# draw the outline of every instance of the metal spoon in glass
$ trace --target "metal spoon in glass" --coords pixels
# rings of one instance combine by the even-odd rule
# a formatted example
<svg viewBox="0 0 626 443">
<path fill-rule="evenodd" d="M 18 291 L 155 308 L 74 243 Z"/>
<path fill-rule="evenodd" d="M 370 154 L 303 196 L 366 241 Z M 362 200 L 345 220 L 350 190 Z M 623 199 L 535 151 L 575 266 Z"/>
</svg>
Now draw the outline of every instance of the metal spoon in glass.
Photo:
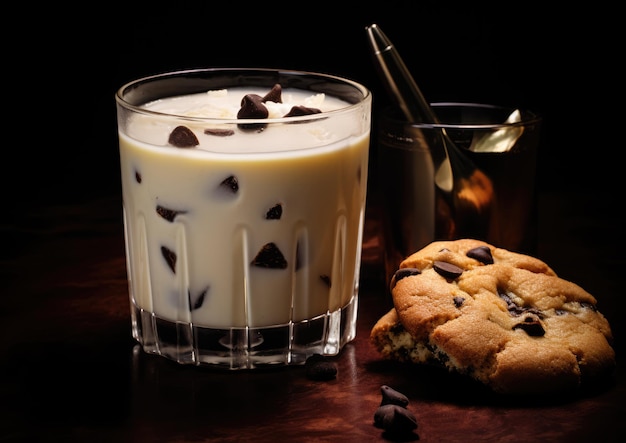
<svg viewBox="0 0 626 443">
<path fill-rule="evenodd" d="M 493 186 L 489 177 L 476 166 L 454 143 L 424 97 L 397 51 L 388 38 L 376 24 L 366 27 L 369 42 L 374 54 L 377 68 L 386 87 L 409 122 L 419 123 L 438 130 L 439 135 L 431 147 L 431 155 L 435 169 L 435 185 L 444 193 L 453 211 L 457 227 L 469 226 L 486 229 L 494 196 Z"/>
</svg>

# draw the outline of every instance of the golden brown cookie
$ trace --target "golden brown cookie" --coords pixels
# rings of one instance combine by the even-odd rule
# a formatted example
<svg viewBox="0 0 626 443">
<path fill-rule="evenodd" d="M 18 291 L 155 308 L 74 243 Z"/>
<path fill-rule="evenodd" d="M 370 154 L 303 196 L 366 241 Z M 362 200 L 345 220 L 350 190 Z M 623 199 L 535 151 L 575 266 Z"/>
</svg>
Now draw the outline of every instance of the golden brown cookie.
<svg viewBox="0 0 626 443">
<path fill-rule="evenodd" d="M 384 357 L 415 363 L 436 363 L 480 381 L 500 393 L 525 394 L 575 390 L 587 379 L 595 379 L 610 372 L 615 364 L 615 355 L 610 343 L 612 337 L 609 323 L 596 307 L 596 299 L 581 287 L 558 277 L 550 267 L 539 259 L 498 248 L 478 240 L 435 241 L 404 260 L 392 279 L 391 286 L 394 308 L 380 319 L 371 331 L 371 342 Z"/>
</svg>

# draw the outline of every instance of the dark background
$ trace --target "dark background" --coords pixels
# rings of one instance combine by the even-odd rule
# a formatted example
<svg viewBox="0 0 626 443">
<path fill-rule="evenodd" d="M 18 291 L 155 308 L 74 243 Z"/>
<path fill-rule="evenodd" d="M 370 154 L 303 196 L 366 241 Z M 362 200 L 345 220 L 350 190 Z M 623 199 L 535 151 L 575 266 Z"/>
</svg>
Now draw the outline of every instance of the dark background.
<svg viewBox="0 0 626 443">
<path fill-rule="evenodd" d="M 167 438 L 178 425 L 187 426 L 192 437 L 205 435 L 220 417 L 202 397 L 237 387 L 225 406 L 238 407 L 238 398 L 249 398 L 248 388 L 267 375 L 271 383 L 252 395 L 263 399 L 244 405 L 241 418 L 244 432 L 255 433 L 250 423 L 261 423 L 261 429 L 292 429 L 292 435 L 312 425 L 305 382 L 292 373 L 290 382 L 299 421 L 288 422 L 274 412 L 281 399 L 265 392 L 285 392 L 283 375 L 257 374 L 242 384 L 208 379 L 201 372 L 175 371 L 159 361 L 140 356 L 140 373 L 130 359 L 128 309 L 120 302 L 127 300 L 121 215 L 121 197 L 114 93 L 122 84 L 140 77 L 174 69 L 227 66 L 299 69 L 344 75 L 367 85 L 374 93 L 374 114 L 389 102 L 374 69 L 363 28 L 377 22 L 396 45 L 429 101 L 476 101 L 531 108 L 545 117 L 537 183 L 543 195 L 542 257 L 563 277 L 576 282 L 598 297 L 600 309 L 610 321 L 620 350 L 617 389 L 563 408 L 485 408 L 485 400 L 453 388 L 438 408 L 441 382 L 412 384 L 416 374 L 401 371 L 385 382 L 400 381 L 413 392 L 426 392 L 433 423 L 459 422 L 449 433 L 456 437 L 460 429 L 471 429 L 476 436 L 486 429 L 503 436 L 526 426 L 532 442 L 534 434 L 562 441 L 594 440 L 596 431 L 624 433 L 623 390 L 624 285 L 621 277 L 626 267 L 622 185 L 625 136 L 623 101 L 624 20 L 620 9 L 600 2 L 567 2 L 562 8 L 546 0 L 490 3 L 392 0 L 348 3 L 335 0 L 248 3 L 206 0 L 193 2 L 107 3 L 12 2 L 3 12 L 2 43 L 4 117 L 1 167 L 2 212 L 0 258 L 2 348 L 0 370 L 8 369 L 10 377 L 0 377 L 0 397 L 8 406 L 7 418 L 17 433 L 46 435 L 45 440 L 62 440 L 61 434 L 100 436 L 94 440 L 124 441 L 123 431 L 135 437 L 145 432 Z M 329 383 L 313 394 L 313 406 L 336 405 L 342 418 L 347 398 L 367 398 L 386 375 L 384 367 L 374 365 L 363 338 L 377 311 L 363 311 L 357 358 L 345 357 L 340 374 L 358 374 L 360 385 L 347 389 Z M 510 417 L 521 417 L 510 430 L 498 425 Z M 145 414 L 140 410 L 147 401 L 153 404 Z M 228 419 L 216 432 L 228 431 Z M 371 289 L 370 304 L 378 294 Z"/>
<path fill-rule="evenodd" d="M 621 105 L 623 77 L 620 60 L 623 56 L 622 29 L 617 9 L 595 2 L 558 9 L 547 2 L 526 1 L 504 6 L 428 1 L 343 2 L 320 0 L 313 2 L 178 2 L 123 5 L 90 3 L 69 8 L 49 3 L 6 17 L 7 22 L 21 21 L 20 32 L 5 35 L 5 57 L 14 62 L 5 72 L 6 97 L 18 115 L 14 128 L 5 128 L 5 133 L 17 140 L 18 150 L 4 156 L 17 156 L 18 162 L 3 161 L 5 198 L 13 205 L 72 201 L 120 192 L 114 93 L 121 85 L 138 77 L 175 69 L 228 66 L 243 67 L 271 67 L 320 71 L 345 76 L 363 83 L 373 91 L 375 111 L 390 102 L 374 69 L 364 27 L 376 22 L 396 45 L 428 101 L 476 101 L 530 108 L 542 114 L 544 121 L 538 180 L 541 189 L 610 190 L 619 186 L 620 156 L 624 143 Z"/>
</svg>

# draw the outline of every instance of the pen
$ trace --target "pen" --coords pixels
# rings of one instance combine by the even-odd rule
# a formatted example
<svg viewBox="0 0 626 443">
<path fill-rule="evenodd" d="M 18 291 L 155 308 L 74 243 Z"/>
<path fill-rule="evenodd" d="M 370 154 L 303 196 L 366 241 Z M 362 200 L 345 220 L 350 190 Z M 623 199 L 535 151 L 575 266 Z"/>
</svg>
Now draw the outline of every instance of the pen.
<svg viewBox="0 0 626 443">
<path fill-rule="evenodd" d="M 378 70 L 387 88 L 410 123 L 419 123 L 422 128 L 427 127 L 437 128 L 439 136 L 430 141 L 429 145 L 431 157 L 435 168 L 434 183 L 447 197 L 458 221 L 468 225 L 485 226 L 493 198 L 493 189 L 490 178 L 475 166 L 472 160 L 464 154 L 452 141 L 431 107 L 424 97 L 399 54 L 389 39 L 375 23 L 365 28 Z"/>
<path fill-rule="evenodd" d="M 407 120 L 411 122 L 429 123 L 438 124 L 438 120 L 417 85 L 396 49 L 390 40 L 376 24 L 366 27 L 369 42 L 373 52 L 376 65 L 387 88 L 404 114 Z"/>
</svg>

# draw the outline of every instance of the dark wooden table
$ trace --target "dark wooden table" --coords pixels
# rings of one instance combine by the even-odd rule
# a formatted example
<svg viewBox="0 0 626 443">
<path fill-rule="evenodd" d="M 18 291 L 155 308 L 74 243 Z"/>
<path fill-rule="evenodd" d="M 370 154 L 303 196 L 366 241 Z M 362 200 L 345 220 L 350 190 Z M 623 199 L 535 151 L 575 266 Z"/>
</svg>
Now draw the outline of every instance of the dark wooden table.
<svg viewBox="0 0 626 443">
<path fill-rule="evenodd" d="M 379 261 L 375 209 L 368 210 L 357 338 L 337 357 L 338 375 L 333 381 L 308 380 L 302 367 L 240 372 L 225 372 L 179 365 L 160 357 L 144 354 L 131 339 L 120 200 L 117 195 L 69 204 L 43 205 L 25 210 L 2 221 L 2 294 L 0 314 L 0 399 L 0 441 L 108 442 L 301 441 L 385 441 L 382 431 L 373 426 L 373 415 L 380 402 L 380 388 L 384 383 L 406 394 L 419 425 L 413 439 L 422 442 L 478 441 L 535 442 L 614 442 L 626 437 L 626 377 L 623 354 L 625 302 L 622 278 L 626 263 L 623 254 L 623 227 L 608 198 L 589 193 L 544 193 L 540 200 L 540 241 L 538 254 L 563 277 L 575 281 L 596 296 L 613 329 L 618 360 L 617 373 L 603 387 L 565 398 L 513 400 L 502 398 L 467 380 L 429 368 L 409 366 L 381 360 L 367 340 L 371 326 L 389 307 Z"/>
</svg>

